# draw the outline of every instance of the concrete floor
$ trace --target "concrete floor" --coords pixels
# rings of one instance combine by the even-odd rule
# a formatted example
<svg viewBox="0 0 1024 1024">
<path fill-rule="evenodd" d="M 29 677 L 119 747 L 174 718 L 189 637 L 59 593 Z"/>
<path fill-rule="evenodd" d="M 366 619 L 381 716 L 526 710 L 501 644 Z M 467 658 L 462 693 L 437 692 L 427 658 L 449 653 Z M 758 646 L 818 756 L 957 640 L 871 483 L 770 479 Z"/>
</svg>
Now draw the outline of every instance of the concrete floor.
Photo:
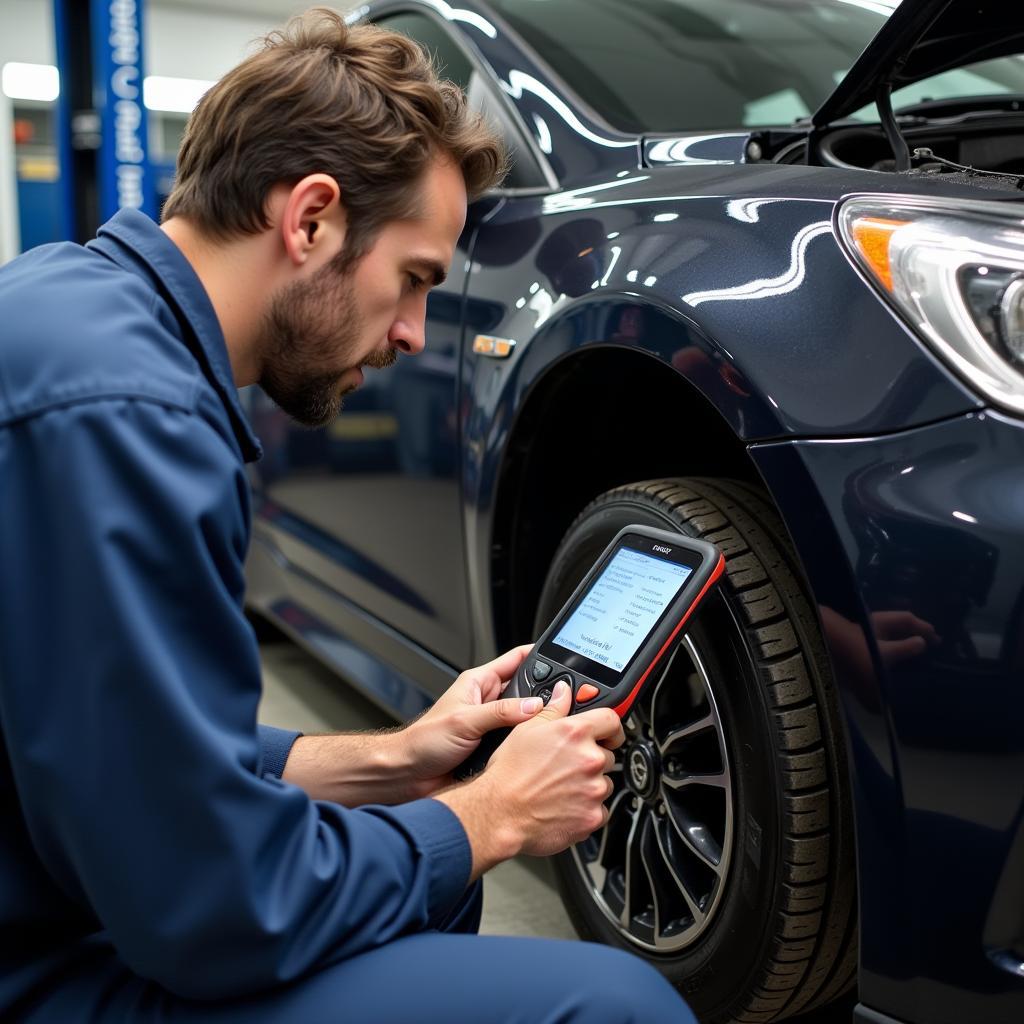
<svg viewBox="0 0 1024 1024">
<path fill-rule="evenodd" d="M 311 732 L 348 731 L 379 728 L 393 725 L 395 721 L 344 683 L 298 647 L 283 639 L 261 645 L 264 674 L 264 694 L 260 709 L 260 722 Z M 501 864 L 487 875 L 482 932 L 493 934 L 575 938 L 576 936 L 554 888 L 548 862 L 532 858 L 521 858 Z M 852 1013 L 852 1000 L 824 1011 L 790 1020 L 789 1024 L 850 1024 Z"/>
</svg>

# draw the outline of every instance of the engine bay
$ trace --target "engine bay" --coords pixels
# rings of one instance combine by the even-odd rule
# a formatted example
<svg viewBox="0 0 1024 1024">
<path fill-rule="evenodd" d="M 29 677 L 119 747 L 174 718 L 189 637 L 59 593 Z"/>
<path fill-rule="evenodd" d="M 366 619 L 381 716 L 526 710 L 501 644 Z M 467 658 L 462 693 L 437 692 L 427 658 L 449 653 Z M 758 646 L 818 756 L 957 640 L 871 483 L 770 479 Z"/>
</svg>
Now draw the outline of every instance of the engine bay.
<svg viewBox="0 0 1024 1024">
<path fill-rule="evenodd" d="M 888 124 L 846 121 L 799 135 L 767 132 L 757 139 L 764 160 L 785 164 L 807 164 L 913 175 L 952 176 L 979 186 L 1024 191 L 1024 101 L 999 98 L 979 110 L 976 100 L 968 109 L 955 110 L 957 104 L 920 104 L 917 109 L 892 116 Z"/>
</svg>

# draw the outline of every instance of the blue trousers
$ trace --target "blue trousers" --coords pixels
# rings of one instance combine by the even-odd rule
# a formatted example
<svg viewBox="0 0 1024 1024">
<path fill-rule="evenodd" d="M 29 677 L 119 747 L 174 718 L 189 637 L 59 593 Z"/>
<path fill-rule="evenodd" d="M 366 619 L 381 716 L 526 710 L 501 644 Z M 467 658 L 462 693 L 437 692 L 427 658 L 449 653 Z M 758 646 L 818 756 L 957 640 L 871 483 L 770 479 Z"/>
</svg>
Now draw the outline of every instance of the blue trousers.
<svg viewBox="0 0 1024 1024">
<path fill-rule="evenodd" d="M 656 970 L 637 957 L 596 944 L 558 940 L 477 935 L 482 905 L 482 886 L 473 886 L 456 911 L 434 931 L 415 934 L 328 967 L 287 986 L 244 1000 L 213 1003 L 182 1000 L 131 974 L 104 950 L 22 1019 L 27 1024 L 65 1024 L 70 1021 L 127 1024 L 547 1024 L 697 1024 L 681 998 Z"/>
</svg>

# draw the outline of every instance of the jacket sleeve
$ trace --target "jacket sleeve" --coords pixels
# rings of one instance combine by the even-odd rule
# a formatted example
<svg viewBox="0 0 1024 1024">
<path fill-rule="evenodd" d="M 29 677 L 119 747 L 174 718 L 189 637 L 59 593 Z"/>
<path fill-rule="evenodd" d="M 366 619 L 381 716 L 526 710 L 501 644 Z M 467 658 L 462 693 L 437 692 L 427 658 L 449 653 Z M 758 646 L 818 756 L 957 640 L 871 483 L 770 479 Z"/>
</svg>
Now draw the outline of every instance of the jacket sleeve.
<svg viewBox="0 0 1024 1024">
<path fill-rule="evenodd" d="M 302 733 L 264 725 L 258 726 L 260 749 L 260 774 L 265 778 L 281 778 L 292 746 Z"/>
<path fill-rule="evenodd" d="M 0 490 L 0 620 L 10 627 L 0 657 L 2 720 L 20 801 L 36 850 L 58 886 L 90 910 L 131 969 L 184 997 L 223 998 L 257 991 L 418 930 L 450 911 L 464 891 L 472 864 L 468 841 L 455 815 L 437 800 L 353 810 L 310 800 L 302 790 L 260 773 L 261 754 L 256 719 L 260 682 L 257 646 L 242 612 L 243 564 L 248 538 L 248 485 L 236 453 L 200 415 L 142 400 L 111 400 L 53 410 L 0 433 L 0 465 L 9 468 Z"/>
</svg>

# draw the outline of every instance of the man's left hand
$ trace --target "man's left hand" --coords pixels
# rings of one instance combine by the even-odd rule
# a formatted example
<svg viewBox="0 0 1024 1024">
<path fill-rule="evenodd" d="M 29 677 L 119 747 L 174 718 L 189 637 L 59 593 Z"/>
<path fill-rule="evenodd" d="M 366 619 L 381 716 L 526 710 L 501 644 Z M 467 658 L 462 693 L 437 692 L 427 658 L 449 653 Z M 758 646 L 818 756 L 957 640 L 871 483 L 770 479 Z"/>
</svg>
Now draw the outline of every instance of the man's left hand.
<svg viewBox="0 0 1024 1024">
<path fill-rule="evenodd" d="M 543 707 L 540 697 L 502 698 L 501 694 L 532 648 L 529 644 L 514 648 L 490 662 L 462 673 L 432 707 L 393 737 L 404 746 L 403 754 L 414 775 L 417 795 L 427 796 L 452 783 L 451 772 L 475 750 L 483 736 L 492 729 L 517 725 L 534 717 Z"/>
</svg>

